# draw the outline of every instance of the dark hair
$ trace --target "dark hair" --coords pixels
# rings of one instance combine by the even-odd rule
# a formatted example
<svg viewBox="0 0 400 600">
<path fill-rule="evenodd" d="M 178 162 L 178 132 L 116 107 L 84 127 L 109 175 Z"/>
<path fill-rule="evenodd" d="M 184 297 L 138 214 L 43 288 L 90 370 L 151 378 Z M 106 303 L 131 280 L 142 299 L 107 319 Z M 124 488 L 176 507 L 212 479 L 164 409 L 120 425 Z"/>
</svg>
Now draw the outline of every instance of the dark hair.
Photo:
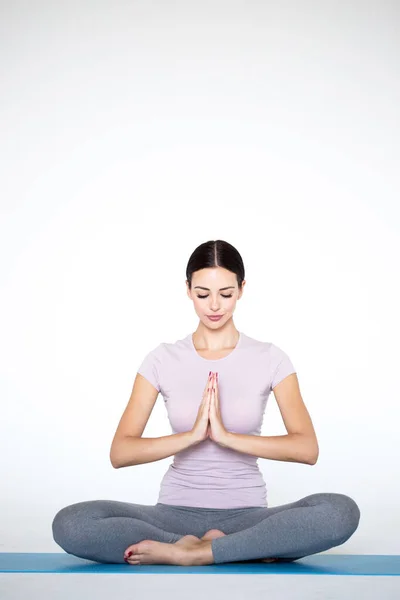
<svg viewBox="0 0 400 600">
<path fill-rule="evenodd" d="M 245 275 L 245 271 L 243 261 L 241 256 L 235 247 L 223 240 L 210 240 L 200 245 L 194 250 L 189 259 L 186 269 L 186 276 L 188 283 L 189 289 L 191 289 L 193 272 L 206 268 L 222 267 L 236 274 L 239 288 L 240 291 Z"/>
</svg>

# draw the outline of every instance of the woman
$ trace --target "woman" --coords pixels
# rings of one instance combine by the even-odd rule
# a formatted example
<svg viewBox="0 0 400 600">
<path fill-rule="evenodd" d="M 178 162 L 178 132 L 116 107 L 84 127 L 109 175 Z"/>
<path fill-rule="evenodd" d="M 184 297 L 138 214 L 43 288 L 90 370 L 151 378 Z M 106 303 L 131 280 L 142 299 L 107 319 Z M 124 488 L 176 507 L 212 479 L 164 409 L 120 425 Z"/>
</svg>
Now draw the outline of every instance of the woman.
<svg viewBox="0 0 400 600">
<path fill-rule="evenodd" d="M 273 343 L 259 341 L 238 331 L 233 322 L 233 312 L 245 286 L 243 261 L 238 251 L 224 240 L 202 243 L 191 255 L 186 270 L 188 295 L 200 320 L 196 331 L 173 343 L 161 343 L 147 354 L 138 370 L 129 402 L 121 418 L 111 446 L 110 461 L 117 468 L 156 461 L 174 455 L 174 460 L 162 479 L 158 501 L 154 506 L 110 500 L 85 501 L 65 507 L 56 514 L 52 525 L 54 539 L 66 552 L 83 558 L 105 563 L 152 564 L 202 565 L 246 561 L 292 561 L 343 544 L 358 528 L 360 512 L 354 500 L 347 495 L 336 493 L 317 493 L 281 506 L 268 507 L 265 482 L 257 464 L 258 457 L 313 465 L 317 461 L 319 450 L 312 422 L 301 396 L 296 372 L 288 355 Z M 174 434 L 157 438 L 141 438 L 159 392 L 163 397 Z M 277 400 L 288 434 L 281 436 L 259 436 L 267 399 L 272 390 Z"/>
</svg>

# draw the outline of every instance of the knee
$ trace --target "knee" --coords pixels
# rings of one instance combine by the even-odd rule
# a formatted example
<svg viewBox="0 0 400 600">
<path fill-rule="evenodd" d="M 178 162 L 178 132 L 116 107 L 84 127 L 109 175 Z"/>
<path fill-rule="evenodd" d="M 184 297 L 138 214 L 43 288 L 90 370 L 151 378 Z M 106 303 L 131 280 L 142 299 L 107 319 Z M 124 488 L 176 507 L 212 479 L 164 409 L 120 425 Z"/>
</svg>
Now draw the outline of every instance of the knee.
<svg viewBox="0 0 400 600">
<path fill-rule="evenodd" d="M 78 541 L 82 531 L 82 522 L 83 512 L 86 508 L 87 502 L 82 502 L 67 506 L 58 511 L 52 521 L 52 528 L 53 538 L 57 544 L 63 548 L 68 553 L 74 553 L 75 543 Z"/>
<path fill-rule="evenodd" d="M 342 543 L 348 539 L 356 530 L 358 527 L 360 519 L 360 509 L 356 502 L 350 497 L 344 494 L 333 493 L 329 495 L 329 501 L 332 507 L 333 512 L 336 517 L 337 528 L 338 534 Z"/>
<path fill-rule="evenodd" d="M 71 532 L 71 526 L 74 527 L 73 518 L 73 504 L 58 511 L 53 520 L 52 524 L 52 528 L 53 538 L 57 544 L 65 550 L 68 543 L 68 538 Z"/>
</svg>

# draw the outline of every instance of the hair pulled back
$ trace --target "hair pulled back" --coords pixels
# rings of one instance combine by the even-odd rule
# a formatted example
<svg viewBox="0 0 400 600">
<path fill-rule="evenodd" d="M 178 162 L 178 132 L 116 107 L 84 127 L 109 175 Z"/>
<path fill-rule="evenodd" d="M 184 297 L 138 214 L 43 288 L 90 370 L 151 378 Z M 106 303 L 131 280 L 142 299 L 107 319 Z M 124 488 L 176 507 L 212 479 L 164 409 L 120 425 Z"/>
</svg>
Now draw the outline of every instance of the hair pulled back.
<svg viewBox="0 0 400 600">
<path fill-rule="evenodd" d="M 245 277 L 245 271 L 243 261 L 241 255 L 234 246 L 223 240 L 210 240 L 201 244 L 194 250 L 189 259 L 186 269 L 186 278 L 188 282 L 189 289 L 191 290 L 193 273 L 204 268 L 209 268 L 222 267 L 236 274 L 239 288 L 239 292 Z"/>
</svg>

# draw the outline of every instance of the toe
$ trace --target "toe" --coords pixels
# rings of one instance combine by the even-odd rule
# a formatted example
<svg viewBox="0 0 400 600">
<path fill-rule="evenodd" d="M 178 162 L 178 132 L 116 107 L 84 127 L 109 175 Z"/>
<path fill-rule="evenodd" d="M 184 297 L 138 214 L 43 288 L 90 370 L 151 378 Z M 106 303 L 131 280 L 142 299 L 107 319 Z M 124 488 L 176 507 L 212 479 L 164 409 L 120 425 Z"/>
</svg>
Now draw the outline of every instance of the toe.
<svg viewBox="0 0 400 600">
<path fill-rule="evenodd" d="M 131 545 L 125 550 L 124 554 L 124 558 L 128 558 L 133 556 L 137 551 L 137 549 L 136 545 Z"/>
<path fill-rule="evenodd" d="M 224 535 L 226 534 L 221 531 L 216 529 L 212 529 L 212 530 L 207 531 L 201 539 L 206 540 L 210 540 L 215 539 L 219 537 L 226 536 Z"/>
<path fill-rule="evenodd" d="M 262 562 L 270 563 L 271 562 L 275 562 L 278 560 L 275 558 L 268 558 L 264 559 L 261 559 Z"/>
</svg>

